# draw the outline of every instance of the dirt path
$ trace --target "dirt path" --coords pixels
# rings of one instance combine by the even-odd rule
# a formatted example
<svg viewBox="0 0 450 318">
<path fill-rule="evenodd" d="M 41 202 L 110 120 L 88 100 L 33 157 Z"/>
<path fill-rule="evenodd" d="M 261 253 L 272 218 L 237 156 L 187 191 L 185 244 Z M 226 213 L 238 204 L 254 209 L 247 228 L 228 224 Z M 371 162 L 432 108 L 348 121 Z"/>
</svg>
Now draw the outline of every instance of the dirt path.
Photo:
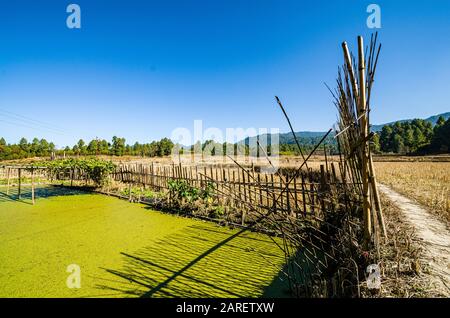
<svg viewBox="0 0 450 318">
<path fill-rule="evenodd" d="M 425 209 L 418 204 L 384 185 L 379 184 L 379 190 L 383 193 L 395 204 L 400 208 L 405 217 L 405 221 L 415 228 L 416 232 L 424 251 L 422 260 L 427 266 L 430 278 L 430 283 L 438 290 L 448 297 L 450 297 L 450 233 L 446 225 Z"/>
</svg>

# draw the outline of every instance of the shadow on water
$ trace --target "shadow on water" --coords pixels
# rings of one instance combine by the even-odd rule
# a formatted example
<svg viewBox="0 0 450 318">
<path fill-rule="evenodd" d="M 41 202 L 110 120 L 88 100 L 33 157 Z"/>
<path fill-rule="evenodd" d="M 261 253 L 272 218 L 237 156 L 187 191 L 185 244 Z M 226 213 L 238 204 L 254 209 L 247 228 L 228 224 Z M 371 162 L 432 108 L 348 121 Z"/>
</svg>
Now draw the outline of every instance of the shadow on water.
<svg viewBox="0 0 450 318">
<path fill-rule="evenodd" d="M 230 236 L 229 231 L 209 225 L 193 225 L 163 238 L 151 246 L 143 248 L 131 254 L 122 252 L 123 266 L 119 269 L 104 269 L 107 273 L 111 274 L 110 279 L 100 278 L 104 282 L 96 287 L 104 291 L 115 292 L 117 296 L 156 297 L 259 297 L 268 289 L 274 294 L 273 288 L 280 288 L 281 285 L 267 287 L 282 267 L 284 262 L 284 256 L 270 238 L 262 235 L 257 235 L 241 230 Z"/>
<path fill-rule="evenodd" d="M 313 285 L 320 286 L 318 283 L 318 279 L 320 280 L 322 273 L 326 271 L 325 258 L 322 252 L 314 246 L 305 243 L 305 245 L 292 256 L 283 266 L 283 268 L 272 282 L 264 291 L 263 297 L 268 298 L 296 298 L 315 297 Z M 288 279 L 288 272 L 291 279 Z"/>
<path fill-rule="evenodd" d="M 80 195 L 84 194 L 88 194 L 90 193 L 79 188 L 73 188 L 57 186 L 49 185 L 36 187 L 35 192 L 35 196 L 36 200 L 53 197 L 59 196 Z M 26 204 L 31 204 L 32 195 L 30 186 L 24 186 L 21 191 L 21 197 L 19 200 L 18 190 L 18 186 L 11 186 L 9 190 L 9 194 L 6 194 L 6 187 L 2 186 L 0 189 L 0 203 L 5 202 L 20 202 Z"/>
</svg>

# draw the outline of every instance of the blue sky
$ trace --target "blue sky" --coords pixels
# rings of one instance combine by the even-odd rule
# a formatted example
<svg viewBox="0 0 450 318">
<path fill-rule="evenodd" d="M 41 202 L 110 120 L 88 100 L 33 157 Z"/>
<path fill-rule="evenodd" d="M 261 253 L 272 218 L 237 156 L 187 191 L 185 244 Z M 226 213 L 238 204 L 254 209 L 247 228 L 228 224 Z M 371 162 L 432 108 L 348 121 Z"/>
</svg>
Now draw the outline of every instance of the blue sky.
<svg viewBox="0 0 450 318">
<path fill-rule="evenodd" d="M 97 137 L 110 140 L 113 135 L 124 136 L 129 143 L 146 142 L 168 136 L 177 127 L 193 128 L 194 119 L 202 119 L 204 127 L 278 128 L 287 132 L 288 127 L 274 100 L 274 94 L 281 98 L 297 130 L 326 130 L 335 122 L 336 114 L 330 95 L 323 83 L 334 84 L 337 68 L 343 61 L 340 43 L 346 39 L 354 49 L 357 35 L 369 36 L 371 32 L 366 26 L 366 5 L 375 2 L 382 8 L 382 27 L 378 34 L 383 45 L 372 101 L 372 123 L 382 123 L 404 118 L 425 117 L 450 110 L 450 1 L 360 1 L 356 0 L 290 1 L 241 0 L 179 1 L 99 1 L 95 0 L 51 1 L 18 1 L 3 2 L 0 6 L 0 133 L 9 142 L 16 142 L 23 136 L 31 140 L 34 136 L 54 141 L 60 147 L 73 144 L 80 138 L 87 140 Z M 69 3 L 80 4 L 82 28 L 78 30 L 66 28 L 66 8 Z"/>
</svg>

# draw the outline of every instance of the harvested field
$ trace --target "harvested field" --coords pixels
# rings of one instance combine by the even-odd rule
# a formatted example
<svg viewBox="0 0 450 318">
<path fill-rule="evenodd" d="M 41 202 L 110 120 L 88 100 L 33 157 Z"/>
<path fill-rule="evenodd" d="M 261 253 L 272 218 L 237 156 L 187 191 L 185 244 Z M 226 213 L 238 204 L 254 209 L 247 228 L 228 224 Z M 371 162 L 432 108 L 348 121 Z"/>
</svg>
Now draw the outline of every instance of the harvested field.
<svg viewBox="0 0 450 318">
<path fill-rule="evenodd" d="M 431 212 L 450 222 L 450 162 L 376 162 L 375 165 L 377 176 L 379 182 L 387 185 L 406 196 L 416 200 L 420 203 L 429 208 Z"/>
</svg>

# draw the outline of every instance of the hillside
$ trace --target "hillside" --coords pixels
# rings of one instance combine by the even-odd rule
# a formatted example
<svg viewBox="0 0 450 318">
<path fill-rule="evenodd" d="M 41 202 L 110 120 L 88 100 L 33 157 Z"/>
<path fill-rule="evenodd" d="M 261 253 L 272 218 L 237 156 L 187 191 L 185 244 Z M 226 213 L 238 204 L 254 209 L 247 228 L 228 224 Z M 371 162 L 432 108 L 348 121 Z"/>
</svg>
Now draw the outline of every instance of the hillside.
<svg viewBox="0 0 450 318">
<path fill-rule="evenodd" d="M 313 145 L 319 141 L 323 136 L 326 132 L 301 131 L 295 133 L 299 141 L 303 145 Z M 283 133 L 279 134 L 279 144 L 295 144 L 294 136 L 290 133 Z M 371 130 L 374 132 L 380 132 L 385 125 L 389 125 L 394 124 L 397 122 L 406 122 L 414 120 L 412 119 L 405 119 L 392 122 L 376 125 L 372 125 Z M 446 121 L 450 116 L 450 111 L 445 113 L 439 114 L 429 117 L 423 120 L 431 122 L 434 126 L 441 115 Z M 251 144 L 256 144 L 257 135 L 254 137 L 249 137 L 244 140 L 245 145 Z M 269 144 L 272 137 L 265 134 L 259 136 L 260 140 L 268 140 Z M 334 139 L 331 133 L 330 136 L 327 140 L 329 144 L 334 144 Z"/>
<path fill-rule="evenodd" d="M 449 117 L 450 119 L 450 112 L 446 112 L 446 113 L 439 114 L 432 116 L 429 117 L 423 120 L 433 123 L 433 127 L 436 123 L 439 117 L 442 116 L 446 121 Z M 408 122 L 414 120 L 412 119 L 408 119 L 404 120 L 400 120 L 383 124 L 377 125 L 372 125 L 371 130 L 375 132 L 381 131 L 383 127 L 383 126 L 388 125 L 394 124 L 397 122 Z"/>
</svg>

